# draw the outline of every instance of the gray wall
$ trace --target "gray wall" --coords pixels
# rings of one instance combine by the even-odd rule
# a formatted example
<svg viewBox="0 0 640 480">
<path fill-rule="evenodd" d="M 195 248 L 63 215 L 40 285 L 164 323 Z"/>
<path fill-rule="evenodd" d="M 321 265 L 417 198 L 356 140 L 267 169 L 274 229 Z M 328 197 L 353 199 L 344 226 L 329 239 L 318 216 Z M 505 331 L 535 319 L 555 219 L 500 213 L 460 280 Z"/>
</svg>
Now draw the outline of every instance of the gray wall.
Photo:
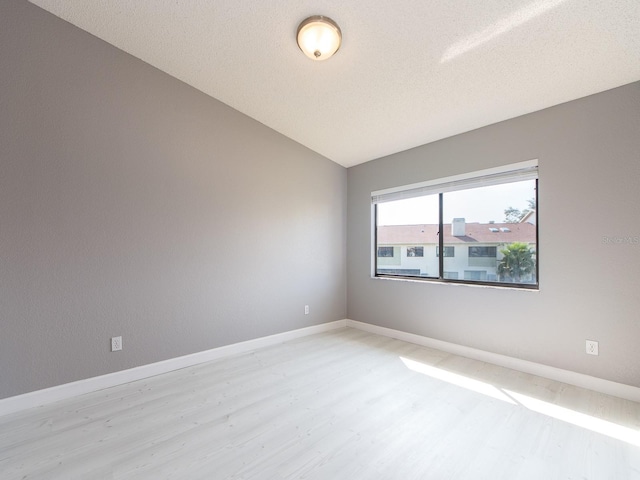
<svg viewBox="0 0 640 480">
<path fill-rule="evenodd" d="M 406 151 L 348 169 L 348 318 L 549 365 L 640 387 L 640 244 L 603 244 L 602 236 L 640 236 L 640 82 Z M 430 283 L 414 283 L 370 278 L 371 249 L 370 198 L 371 191 L 527 160 L 539 158 L 540 291 L 536 292 Z M 600 357 L 585 355 L 585 339 L 600 341 Z"/>
<path fill-rule="evenodd" d="M 0 10 L 0 398 L 280 332 L 346 318 L 346 170 L 213 99 L 24 1 L 2 0 Z M 109 353 L 109 337 L 123 335 L 124 351 Z M 304 316 L 304 304 L 311 305 L 311 315 Z"/>
<path fill-rule="evenodd" d="M 640 199 L 640 83 L 633 84 L 354 167 L 347 175 L 346 170 L 216 101 L 24 1 L 0 1 L 0 398 L 279 332 L 347 317 L 630 384 L 640 386 L 640 294 L 640 245 L 603 245 L 602 236 L 637 236 Z M 526 160 L 534 157 L 540 161 L 540 292 L 376 280 L 370 279 L 370 191 Z M 602 355 L 592 358 L 584 353 L 584 339 L 598 339 Z M 124 351 L 109 353 L 109 337 L 123 334 Z M 303 304 L 311 304 L 311 315 L 303 316 Z"/>
</svg>

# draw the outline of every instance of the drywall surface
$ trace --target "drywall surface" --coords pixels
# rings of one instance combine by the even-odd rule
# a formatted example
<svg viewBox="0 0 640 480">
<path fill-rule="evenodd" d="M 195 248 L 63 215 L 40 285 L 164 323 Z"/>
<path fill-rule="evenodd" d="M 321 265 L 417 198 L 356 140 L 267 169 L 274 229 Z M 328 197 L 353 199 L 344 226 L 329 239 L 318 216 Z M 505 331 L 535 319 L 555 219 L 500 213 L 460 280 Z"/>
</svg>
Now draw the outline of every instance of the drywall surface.
<svg viewBox="0 0 640 480">
<path fill-rule="evenodd" d="M 217 101 L 26 2 L 11 0 L 0 3 L 0 398 L 10 396 L 254 338 L 346 318 L 346 170 Z M 109 352 L 111 336 L 123 336 L 123 351 Z M 304 305 L 310 305 L 310 315 L 304 315 Z"/>
<path fill-rule="evenodd" d="M 348 170 L 348 318 L 569 370 L 640 387 L 640 349 L 636 346 L 640 337 L 640 168 L 640 83 L 635 83 L 353 167 Z M 374 191 L 532 159 L 539 159 L 539 292 L 378 279 L 371 279 L 372 239 L 370 193 Z M 585 352 L 585 339 L 599 340 L 600 356 L 588 356 Z M 613 243 L 604 238 L 631 238 L 632 242 Z"/>
</svg>

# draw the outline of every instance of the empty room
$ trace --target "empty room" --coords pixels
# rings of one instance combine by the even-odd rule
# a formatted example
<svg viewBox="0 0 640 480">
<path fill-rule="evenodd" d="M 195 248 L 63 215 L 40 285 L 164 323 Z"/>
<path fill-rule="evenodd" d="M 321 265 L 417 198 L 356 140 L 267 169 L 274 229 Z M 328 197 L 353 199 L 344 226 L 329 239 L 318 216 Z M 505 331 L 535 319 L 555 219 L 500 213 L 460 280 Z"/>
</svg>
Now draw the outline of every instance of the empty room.
<svg viewBox="0 0 640 480">
<path fill-rule="evenodd" d="M 640 479 L 640 3 L 636 1 L 544 0 L 353 2 L 276 0 L 1 0 L 0 5 L 0 479 L 176 479 L 443 480 Z"/>
</svg>

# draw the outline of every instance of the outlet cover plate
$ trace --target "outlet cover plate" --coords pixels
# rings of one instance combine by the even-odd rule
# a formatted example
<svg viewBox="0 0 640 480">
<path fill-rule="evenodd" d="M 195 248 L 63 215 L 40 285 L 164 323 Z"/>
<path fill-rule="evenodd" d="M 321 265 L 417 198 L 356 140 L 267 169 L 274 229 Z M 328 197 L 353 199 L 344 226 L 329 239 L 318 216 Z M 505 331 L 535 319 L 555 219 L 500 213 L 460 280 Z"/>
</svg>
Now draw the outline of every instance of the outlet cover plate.
<svg viewBox="0 0 640 480">
<path fill-rule="evenodd" d="M 123 350 L 122 349 L 122 339 L 121 335 L 116 337 L 112 337 L 111 340 L 111 352 Z"/>
<path fill-rule="evenodd" d="M 586 340 L 586 353 L 590 355 L 599 355 L 598 341 L 588 340 Z"/>
</svg>

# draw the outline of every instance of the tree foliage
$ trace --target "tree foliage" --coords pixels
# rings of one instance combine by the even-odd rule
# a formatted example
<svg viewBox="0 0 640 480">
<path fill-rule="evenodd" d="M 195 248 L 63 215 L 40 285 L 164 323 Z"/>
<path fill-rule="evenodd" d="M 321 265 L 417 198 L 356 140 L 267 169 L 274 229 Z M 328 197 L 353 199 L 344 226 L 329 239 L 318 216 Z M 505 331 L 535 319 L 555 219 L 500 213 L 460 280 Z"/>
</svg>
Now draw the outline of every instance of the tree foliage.
<svg viewBox="0 0 640 480">
<path fill-rule="evenodd" d="M 504 210 L 505 219 L 504 220 L 505 223 L 516 223 L 520 222 L 525 215 L 532 211 L 536 209 L 536 198 L 532 198 L 527 201 L 528 203 L 528 208 L 521 210 L 514 208 L 510 206 Z"/>
<path fill-rule="evenodd" d="M 510 206 L 504 210 L 504 213 L 505 217 L 504 222 L 509 223 L 518 223 L 523 216 L 523 213 L 518 209 L 514 208 Z"/>
<path fill-rule="evenodd" d="M 535 267 L 534 252 L 529 248 L 528 244 L 521 242 L 515 242 L 508 245 L 500 251 L 503 256 L 497 267 L 497 272 L 502 281 L 506 277 L 510 277 L 514 283 L 520 283 L 523 277 L 535 272 Z"/>
</svg>

